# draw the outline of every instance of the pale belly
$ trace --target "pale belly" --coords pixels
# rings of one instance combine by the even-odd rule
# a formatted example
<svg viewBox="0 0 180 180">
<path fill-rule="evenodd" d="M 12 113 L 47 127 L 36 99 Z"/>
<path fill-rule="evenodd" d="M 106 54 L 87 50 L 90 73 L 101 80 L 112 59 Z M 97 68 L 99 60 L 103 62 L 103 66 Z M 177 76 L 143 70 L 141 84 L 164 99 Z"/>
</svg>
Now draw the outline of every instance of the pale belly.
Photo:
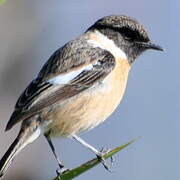
<svg viewBox="0 0 180 180">
<path fill-rule="evenodd" d="M 82 132 L 93 128 L 102 122 L 109 117 L 116 108 L 120 102 L 123 96 L 125 91 L 128 74 L 130 67 L 125 60 L 120 60 L 122 61 L 101 84 L 98 84 L 97 86 L 85 91 L 77 96 L 71 98 L 67 101 L 61 104 L 49 114 L 49 118 L 52 122 L 49 127 L 51 132 L 51 136 L 69 136 L 73 134 L 78 134 Z"/>
</svg>

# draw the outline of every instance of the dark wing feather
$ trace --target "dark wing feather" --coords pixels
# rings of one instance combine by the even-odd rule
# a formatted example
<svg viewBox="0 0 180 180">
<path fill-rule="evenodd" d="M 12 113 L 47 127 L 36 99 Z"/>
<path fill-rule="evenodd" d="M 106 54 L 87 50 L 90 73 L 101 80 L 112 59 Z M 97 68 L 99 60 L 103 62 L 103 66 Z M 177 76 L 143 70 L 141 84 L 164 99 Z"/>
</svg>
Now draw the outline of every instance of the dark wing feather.
<svg viewBox="0 0 180 180">
<path fill-rule="evenodd" d="M 97 83 L 102 81 L 111 71 L 114 67 L 115 66 L 115 62 L 114 58 L 111 54 L 107 52 L 106 56 L 102 57 L 104 58 L 98 61 L 99 64 L 95 65 L 94 66 L 92 70 L 86 70 L 81 73 L 75 78 L 67 84 L 59 87 L 60 88 L 56 87 L 54 91 L 52 86 L 51 94 L 50 92 L 45 98 L 40 98 L 42 99 L 38 101 L 28 110 L 33 114 L 38 112 L 44 108 L 57 102 L 58 101 L 59 103 L 73 96 L 78 94 L 83 91 L 91 87 Z"/>
<path fill-rule="evenodd" d="M 68 70 L 63 70 L 61 69 L 58 71 L 59 66 L 53 67 L 53 63 L 58 64 L 61 59 L 57 60 L 61 54 L 61 52 L 58 57 L 56 52 L 53 60 L 53 56 L 49 59 L 51 59 L 48 64 L 46 63 L 40 72 L 38 78 L 30 83 L 30 84 L 23 93 L 20 97 L 16 104 L 15 109 L 7 125 L 6 130 L 12 129 L 12 126 L 18 122 L 28 118 L 40 112 L 44 108 L 53 104 L 57 102 L 60 103 L 65 100 L 91 87 L 98 82 L 103 80 L 109 73 L 114 68 L 115 62 L 114 57 L 108 51 L 102 50 L 96 48 L 94 51 L 89 51 L 90 53 L 86 53 L 83 55 L 86 60 L 78 60 L 84 64 L 88 64 L 86 63 L 94 62 L 93 68 L 90 70 L 86 70 L 82 72 L 76 77 L 67 84 L 63 85 L 54 85 L 48 82 L 47 80 L 54 77 L 54 73 L 59 74 L 69 71 L 69 67 L 69 66 L 65 66 Z M 71 66 L 71 70 L 74 68 L 72 64 L 77 61 L 69 60 L 71 57 L 65 61 L 69 61 Z M 91 53 L 93 58 L 93 62 L 91 59 Z M 94 52 L 98 52 L 95 56 Z M 65 60 L 63 58 L 62 62 Z M 66 62 L 66 65 L 69 63 Z M 95 57 L 96 56 L 96 60 Z"/>
<path fill-rule="evenodd" d="M 6 127 L 6 131 L 7 130 L 11 129 L 12 126 L 21 120 L 21 118 L 26 119 L 26 113 L 28 109 L 29 106 L 33 103 L 34 99 L 35 99 L 41 95 L 44 91 L 52 86 L 53 85 L 47 82 L 43 82 L 38 78 L 34 80 L 33 80 L 24 91 L 19 98 L 15 106 L 14 112 L 12 114 L 8 123 Z"/>
<path fill-rule="evenodd" d="M 102 56 L 104 55 L 102 54 L 107 52 L 99 48 L 95 48 L 89 45 L 87 42 L 80 39 L 75 39 L 77 40 L 71 41 L 61 48 L 59 49 L 55 52 L 54 53 L 44 65 L 39 74 L 38 73 L 38 77 L 45 81 L 46 80 L 53 78 L 62 73 L 67 73 L 70 71 L 86 64 L 90 64 L 91 62 L 96 61 L 99 55 Z"/>
</svg>

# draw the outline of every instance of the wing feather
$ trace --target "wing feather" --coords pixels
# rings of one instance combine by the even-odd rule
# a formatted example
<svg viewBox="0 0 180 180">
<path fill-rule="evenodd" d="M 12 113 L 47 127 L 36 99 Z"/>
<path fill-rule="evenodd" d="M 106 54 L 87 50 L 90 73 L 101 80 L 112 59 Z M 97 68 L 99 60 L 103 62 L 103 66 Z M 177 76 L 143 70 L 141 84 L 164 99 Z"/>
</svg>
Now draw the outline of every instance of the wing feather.
<svg viewBox="0 0 180 180">
<path fill-rule="evenodd" d="M 77 56 L 85 59 L 76 59 L 74 54 L 71 53 L 71 56 L 67 57 L 66 53 L 67 49 L 64 50 L 62 49 L 56 52 L 44 66 L 40 72 L 37 78 L 29 84 L 29 85 L 22 94 L 18 100 L 16 104 L 15 109 L 6 127 L 6 131 L 7 130 L 11 129 L 13 125 L 14 125 L 20 121 L 24 120 L 40 112 L 46 107 L 52 105 L 57 102 L 60 103 L 67 99 L 72 97 L 91 87 L 97 83 L 103 80 L 111 71 L 115 65 L 115 61 L 114 56 L 107 51 L 98 48 L 94 48 L 88 51 L 84 52 L 84 49 L 81 49 L 82 52 L 78 52 L 82 55 L 83 53 L 83 57 Z M 72 72 L 76 66 L 76 68 L 81 68 L 87 64 L 88 65 L 92 64 L 92 69 L 85 69 L 82 71 L 75 77 L 66 84 L 53 84 L 51 79 L 62 74 L 67 73 L 71 70 Z M 62 64 L 66 64 L 66 68 Z M 78 67 L 77 66 L 78 63 L 76 61 L 80 62 L 79 63 Z M 59 66 L 64 67 L 59 69 Z M 63 59 L 64 56 L 66 60 Z M 71 59 L 74 57 L 75 59 Z"/>
</svg>

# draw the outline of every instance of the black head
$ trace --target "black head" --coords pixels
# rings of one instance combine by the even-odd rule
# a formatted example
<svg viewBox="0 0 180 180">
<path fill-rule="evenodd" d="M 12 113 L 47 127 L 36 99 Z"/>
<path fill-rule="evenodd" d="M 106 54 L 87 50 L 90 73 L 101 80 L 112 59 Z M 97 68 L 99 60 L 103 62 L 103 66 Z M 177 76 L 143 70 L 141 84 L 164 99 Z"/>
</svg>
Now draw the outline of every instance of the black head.
<svg viewBox="0 0 180 180">
<path fill-rule="evenodd" d="M 160 46 L 153 44 L 150 40 L 147 32 L 141 24 L 140 24 L 134 19 L 130 17 L 125 16 L 111 15 L 113 16 L 108 16 L 103 18 L 99 20 L 92 26 L 87 30 L 98 30 L 105 35 L 110 39 L 112 39 L 118 47 L 119 47 L 125 52 L 128 57 L 129 62 L 132 63 L 135 59 L 138 56 L 144 51 L 148 49 L 160 50 L 161 51 L 163 50 Z"/>
</svg>

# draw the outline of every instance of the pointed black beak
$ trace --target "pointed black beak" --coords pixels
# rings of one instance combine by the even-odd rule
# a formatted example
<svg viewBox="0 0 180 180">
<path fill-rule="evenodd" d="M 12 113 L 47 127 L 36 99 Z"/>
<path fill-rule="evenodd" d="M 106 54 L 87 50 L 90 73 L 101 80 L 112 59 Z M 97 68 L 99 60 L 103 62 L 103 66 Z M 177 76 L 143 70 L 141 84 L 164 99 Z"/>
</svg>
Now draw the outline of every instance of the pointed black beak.
<svg viewBox="0 0 180 180">
<path fill-rule="evenodd" d="M 160 51 L 164 51 L 164 49 L 162 47 L 151 42 L 138 42 L 138 43 L 140 46 L 145 48 L 146 49 L 151 49 Z"/>
<path fill-rule="evenodd" d="M 150 42 L 151 43 L 146 43 L 146 47 L 149 49 L 157 50 L 160 51 L 164 51 L 164 49 L 160 46 Z"/>
</svg>

